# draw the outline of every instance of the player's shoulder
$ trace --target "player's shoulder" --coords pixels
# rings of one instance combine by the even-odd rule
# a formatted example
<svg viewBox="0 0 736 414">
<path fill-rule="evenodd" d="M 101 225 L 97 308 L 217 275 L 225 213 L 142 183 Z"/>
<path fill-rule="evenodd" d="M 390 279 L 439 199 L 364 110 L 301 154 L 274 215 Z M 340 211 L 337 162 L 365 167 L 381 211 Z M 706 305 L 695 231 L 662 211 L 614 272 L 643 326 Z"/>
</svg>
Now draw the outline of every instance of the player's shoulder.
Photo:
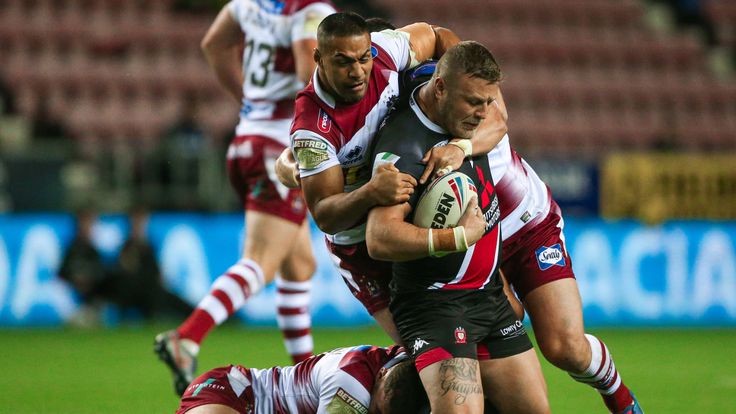
<svg viewBox="0 0 736 414">
<path fill-rule="evenodd" d="M 309 8 L 326 7 L 334 9 L 334 6 L 332 2 L 327 0 L 286 0 L 284 7 L 284 14 L 296 14 L 296 13 Z"/>
<path fill-rule="evenodd" d="M 321 103 L 319 98 L 314 91 L 307 88 L 297 94 L 295 101 L 295 110 L 293 123 L 293 127 L 297 127 L 297 129 L 305 129 L 314 130 L 324 134 L 329 134 L 333 130 L 332 121 L 335 116 L 333 109 L 328 106 Z"/>
</svg>

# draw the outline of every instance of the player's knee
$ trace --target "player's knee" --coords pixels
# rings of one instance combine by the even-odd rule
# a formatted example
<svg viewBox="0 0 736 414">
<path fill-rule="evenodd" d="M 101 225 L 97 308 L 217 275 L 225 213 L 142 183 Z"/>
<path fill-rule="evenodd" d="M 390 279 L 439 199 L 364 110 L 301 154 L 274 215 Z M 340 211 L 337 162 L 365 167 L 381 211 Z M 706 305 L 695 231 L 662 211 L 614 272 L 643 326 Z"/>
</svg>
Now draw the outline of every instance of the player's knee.
<svg viewBox="0 0 736 414">
<path fill-rule="evenodd" d="M 581 372 L 587 368 L 588 361 L 586 359 L 587 352 L 584 346 L 588 346 L 584 336 L 580 335 L 557 335 L 550 338 L 538 338 L 538 344 L 545 358 L 552 364 L 561 369 L 572 372 Z"/>
<path fill-rule="evenodd" d="M 316 261 L 312 255 L 294 255 L 288 258 L 282 267 L 281 272 L 281 277 L 290 281 L 309 281 L 316 270 Z"/>
</svg>

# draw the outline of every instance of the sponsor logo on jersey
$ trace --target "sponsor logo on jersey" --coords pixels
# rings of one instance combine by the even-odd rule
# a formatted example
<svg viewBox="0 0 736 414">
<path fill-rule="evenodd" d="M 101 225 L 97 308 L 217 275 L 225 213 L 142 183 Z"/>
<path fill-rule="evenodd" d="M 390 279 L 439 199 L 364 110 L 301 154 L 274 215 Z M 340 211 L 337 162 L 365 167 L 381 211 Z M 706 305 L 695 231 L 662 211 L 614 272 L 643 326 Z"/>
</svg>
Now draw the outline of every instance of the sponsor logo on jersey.
<svg viewBox="0 0 736 414">
<path fill-rule="evenodd" d="M 514 323 L 506 327 L 500 329 L 500 332 L 504 338 L 504 339 L 508 339 L 516 337 L 525 334 L 526 332 L 521 321 L 517 319 Z"/>
<path fill-rule="evenodd" d="M 520 218 L 520 220 L 524 223 L 530 222 L 529 221 L 531 217 L 531 214 L 527 211 L 525 211 Z"/>
<path fill-rule="evenodd" d="M 466 333 L 465 329 L 461 327 L 457 327 L 454 332 L 455 339 L 455 343 L 458 344 L 465 344 L 467 339 Z"/>
<path fill-rule="evenodd" d="M 378 49 L 374 46 L 371 46 L 371 54 L 372 58 L 373 58 L 377 57 L 378 53 Z"/>
<path fill-rule="evenodd" d="M 313 169 L 317 167 L 325 161 L 329 159 L 328 146 L 326 143 L 317 139 L 300 139 L 294 141 L 293 146 L 299 166 L 303 169 Z"/>
<path fill-rule="evenodd" d="M 535 252 L 540 270 L 546 270 L 553 266 L 557 266 L 564 267 L 566 264 L 564 255 L 560 244 L 558 243 L 548 247 L 544 245 L 535 251 Z"/>
<path fill-rule="evenodd" d="M 420 338 L 416 338 L 412 346 L 412 350 L 413 354 L 415 354 L 425 346 L 430 344 L 428 342 Z"/>
<path fill-rule="evenodd" d="M 331 120 L 328 114 L 321 109 L 320 108 L 318 115 L 317 125 L 319 130 L 324 133 L 328 133 L 331 129 Z"/>
<path fill-rule="evenodd" d="M 436 208 L 437 210 L 434 217 L 430 227 L 436 229 L 440 229 L 444 228 L 447 220 L 447 216 L 450 212 L 456 199 L 452 194 L 443 193 L 441 198 Z"/>
<path fill-rule="evenodd" d="M 339 388 L 330 402 L 326 407 L 326 412 L 330 414 L 356 413 L 361 414 L 368 414 L 368 408 L 360 401 L 354 397 L 343 388 Z"/>
<path fill-rule="evenodd" d="M 216 380 L 213 378 L 209 378 L 204 382 L 191 384 L 188 388 L 190 390 L 194 390 L 191 395 L 196 396 L 205 388 L 210 388 L 215 389 L 221 391 L 225 391 L 226 387 L 215 383 Z"/>
</svg>

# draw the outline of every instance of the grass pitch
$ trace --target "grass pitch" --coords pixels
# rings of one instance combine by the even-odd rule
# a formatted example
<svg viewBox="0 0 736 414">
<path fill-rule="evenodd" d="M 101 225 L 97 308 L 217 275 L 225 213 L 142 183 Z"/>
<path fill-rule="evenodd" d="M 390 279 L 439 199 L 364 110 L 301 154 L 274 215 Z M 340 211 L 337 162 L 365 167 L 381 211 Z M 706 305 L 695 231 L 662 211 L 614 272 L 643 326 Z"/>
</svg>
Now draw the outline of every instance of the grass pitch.
<svg viewBox="0 0 736 414">
<path fill-rule="evenodd" d="M 32 414 L 69 413 L 79 414 L 118 413 L 173 413 L 179 403 L 173 392 L 169 373 L 152 353 L 152 341 L 155 334 L 167 327 L 150 326 L 86 331 L 60 329 L 50 330 L 0 330 L 0 342 L 2 346 L 0 386 L 0 413 Z M 647 414 L 686 412 L 707 413 L 728 413 L 736 411 L 736 330 L 675 330 L 663 329 L 607 330 L 594 329 L 590 331 L 602 338 L 613 352 L 616 364 L 625 381 L 635 391 Z M 289 363 L 278 330 L 227 325 L 214 331 L 206 340 L 201 351 L 199 372 L 220 365 L 236 362 L 253 368 Z M 573 381 L 564 373 L 542 361 L 549 388 L 552 411 L 556 413 L 606 413 L 596 391 Z M 377 327 L 349 329 L 318 329 L 314 332 L 316 351 L 366 343 L 387 346 L 388 340 Z"/>
</svg>

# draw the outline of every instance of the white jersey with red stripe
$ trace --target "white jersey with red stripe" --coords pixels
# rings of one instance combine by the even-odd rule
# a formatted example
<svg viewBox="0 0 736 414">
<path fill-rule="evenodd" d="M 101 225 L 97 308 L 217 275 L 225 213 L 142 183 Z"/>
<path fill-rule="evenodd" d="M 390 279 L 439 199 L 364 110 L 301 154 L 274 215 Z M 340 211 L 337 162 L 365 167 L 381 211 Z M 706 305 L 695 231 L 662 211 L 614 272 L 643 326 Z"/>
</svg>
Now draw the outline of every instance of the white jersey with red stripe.
<svg viewBox="0 0 736 414">
<path fill-rule="evenodd" d="M 505 135 L 499 143 L 488 155 L 489 162 L 495 183 L 495 187 L 500 204 L 502 236 L 503 240 L 507 240 L 527 225 L 545 217 L 549 212 L 552 200 L 549 189 L 527 162 L 521 158 L 511 146 L 509 140 L 509 136 Z"/>
<path fill-rule="evenodd" d="M 350 412 L 367 412 L 371 398 L 371 394 L 376 377 L 382 367 L 388 367 L 407 358 L 403 348 L 396 346 L 385 348 L 367 345 L 348 348 L 341 348 L 315 356 L 294 366 L 278 367 L 267 369 L 250 369 L 255 405 L 255 414 L 320 413 L 347 412 L 346 407 L 354 408 Z M 245 378 L 237 378 L 242 383 Z"/>
<path fill-rule="evenodd" d="M 341 105 L 321 87 L 316 72 L 311 83 L 297 95 L 294 121 L 291 128 L 291 147 L 298 162 L 302 178 L 317 174 L 335 166 L 341 166 L 344 174 L 344 192 L 350 192 L 369 182 L 371 175 L 371 162 L 368 158 L 368 152 L 373 138 L 399 92 L 398 71 L 408 68 L 410 61 L 410 47 L 408 33 L 387 30 L 371 34 L 373 65 L 366 94 L 359 102 L 349 105 Z M 327 237 L 332 243 L 344 245 L 365 241 L 365 218 L 356 227 Z"/>
<path fill-rule="evenodd" d="M 292 47 L 293 42 L 305 39 L 316 39 L 317 27 L 324 17 L 336 11 L 327 0 L 232 0 L 227 6 L 233 18 L 240 26 L 245 35 L 245 48 L 243 54 L 243 97 L 240 113 L 240 120 L 236 130 L 236 135 L 263 135 L 288 145 L 288 132 L 293 113 L 294 99 L 296 93 L 305 86 L 297 78 Z"/>
</svg>

